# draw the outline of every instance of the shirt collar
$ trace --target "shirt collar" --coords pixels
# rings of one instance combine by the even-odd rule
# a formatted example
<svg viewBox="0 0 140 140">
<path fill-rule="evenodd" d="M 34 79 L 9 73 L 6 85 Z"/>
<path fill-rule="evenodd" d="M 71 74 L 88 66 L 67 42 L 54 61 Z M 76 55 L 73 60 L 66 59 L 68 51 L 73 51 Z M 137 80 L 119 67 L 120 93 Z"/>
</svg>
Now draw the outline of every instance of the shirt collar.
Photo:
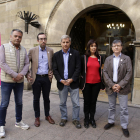
<svg viewBox="0 0 140 140">
<path fill-rule="evenodd" d="M 42 49 L 39 45 L 39 50 L 42 51 L 46 50 L 46 46 L 44 50 L 42 50 Z"/>
<path fill-rule="evenodd" d="M 64 52 L 62 48 L 62 53 L 65 54 L 66 54 L 70 52 L 70 47 L 67 52 L 67 53 Z"/>
<path fill-rule="evenodd" d="M 115 56 L 113 52 L 113 58 L 117 58 L 119 57 L 120 59 L 121 56 L 121 52 L 118 57 Z"/>
</svg>

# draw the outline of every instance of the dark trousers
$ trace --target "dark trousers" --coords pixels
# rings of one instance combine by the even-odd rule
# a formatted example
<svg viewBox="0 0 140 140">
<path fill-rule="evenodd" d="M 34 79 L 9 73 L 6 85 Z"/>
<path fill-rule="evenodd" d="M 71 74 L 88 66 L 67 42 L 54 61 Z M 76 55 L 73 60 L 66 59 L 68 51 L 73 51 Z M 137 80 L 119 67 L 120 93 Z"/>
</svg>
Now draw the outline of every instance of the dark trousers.
<svg viewBox="0 0 140 140">
<path fill-rule="evenodd" d="M 0 126 L 5 126 L 6 121 L 4 120 L 6 120 L 6 116 L 7 110 L 9 103 L 12 90 L 14 91 L 15 106 L 16 118 L 16 122 L 20 122 L 22 119 L 22 103 L 23 87 L 23 82 L 21 83 L 11 83 L 1 82 L 1 98 L 0 113 Z"/>
<path fill-rule="evenodd" d="M 85 87 L 83 91 L 84 101 L 84 108 L 85 120 L 89 121 L 90 120 L 96 121 L 94 119 L 94 117 L 96 110 L 96 105 L 97 99 L 100 89 L 101 83 L 92 84 L 86 83 Z"/>
<path fill-rule="evenodd" d="M 44 110 L 46 118 L 48 115 L 49 117 L 50 103 L 49 95 L 50 91 L 51 83 L 49 80 L 48 75 L 44 77 L 43 77 L 36 75 L 36 79 L 32 86 L 33 90 L 33 96 L 34 94 L 33 99 L 33 105 L 35 113 L 35 117 L 38 118 L 36 117 L 40 117 L 40 99 L 41 91 L 42 89 L 42 93 L 44 102 Z"/>
</svg>

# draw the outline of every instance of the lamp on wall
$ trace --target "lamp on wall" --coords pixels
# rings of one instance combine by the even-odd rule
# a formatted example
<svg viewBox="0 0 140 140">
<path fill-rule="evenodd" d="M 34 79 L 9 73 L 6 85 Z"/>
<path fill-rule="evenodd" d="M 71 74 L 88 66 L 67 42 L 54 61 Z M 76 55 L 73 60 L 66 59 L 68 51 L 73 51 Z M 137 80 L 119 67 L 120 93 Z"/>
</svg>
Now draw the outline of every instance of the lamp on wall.
<svg viewBox="0 0 140 140">
<path fill-rule="evenodd" d="M 114 29 L 120 29 L 125 27 L 125 24 L 119 23 L 115 23 L 117 24 L 112 23 L 111 25 L 111 23 L 107 25 L 107 28 Z"/>
<path fill-rule="evenodd" d="M 24 20 L 25 20 L 25 33 L 26 31 L 28 35 L 28 24 L 31 24 L 33 27 L 38 28 L 40 27 L 40 23 L 39 25 L 38 21 L 32 22 L 30 22 L 38 18 L 40 16 L 38 16 L 34 14 L 32 14 L 32 12 L 27 11 L 26 13 L 24 10 L 23 15 L 21 11 L 20 10 L 17 14 L 17 16 Z"/>
</svg>

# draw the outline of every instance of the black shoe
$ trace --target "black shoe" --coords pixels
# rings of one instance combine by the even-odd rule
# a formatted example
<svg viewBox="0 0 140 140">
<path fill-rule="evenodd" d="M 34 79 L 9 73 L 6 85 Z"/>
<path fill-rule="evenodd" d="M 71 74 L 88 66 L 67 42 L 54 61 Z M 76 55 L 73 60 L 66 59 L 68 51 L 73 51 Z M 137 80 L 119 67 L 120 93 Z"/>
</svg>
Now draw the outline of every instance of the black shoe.
<svg viewBox="0 0 140 140">
<path fill-rule="evenodd" d="M 90 121 L 90 125 L 91 124 L 93 128 L 96 128 L 96 124 L 95 121 L 91 120 L 93 121 Z"/>
<path fill-rule="evenodd" d="M 61 119 L 61 122 L 58 124 L 63 127 L 64 125 L 65 127 L 65 125 L 67 121 L 68 120 Z"/>
<path fill-rule="evenodd" d="M 89 121 L 88 120 L 84 120 L 84 126 L 85 128 L 89 128 Z"/>
<path fill-rule="evenodd" d="M 124 129 L 122 128 L 123 133 L 125 137 L 129 137 L 129 133 L 128 129 Z"/>
<path fill-rule="evenodd" d="M 76 127 L 76 128 L 80 129 L 81 127 L 81 125 L 79 121 L 78 120 L 74 120 L 73 123 Z"/>
<path fill-rule="evenodd" d="M 109 123 L 105 125 L 104 128 L 106 130 L 107 130 L 114 126 L 114 123 L 112 124 Z"/>
</svg>

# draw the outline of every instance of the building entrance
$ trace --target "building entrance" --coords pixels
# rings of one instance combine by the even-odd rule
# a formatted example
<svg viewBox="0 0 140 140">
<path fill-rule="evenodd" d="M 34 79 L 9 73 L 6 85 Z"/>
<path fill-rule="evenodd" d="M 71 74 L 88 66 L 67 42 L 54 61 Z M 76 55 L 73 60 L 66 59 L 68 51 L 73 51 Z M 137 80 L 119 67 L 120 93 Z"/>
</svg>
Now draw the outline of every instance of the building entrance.
<svg viewBox="0 0 140 140">
<path fill-rule="evenodd" d="M 131 58 L 132 64 L 133 66 L 134 62 L 134 46 L 133 41 L 135 41 L 135 30 L 133 25 L 131 21 L 127 15 L 121 10 L 116 7 L 109 5 L 104 5 L 97 5 L 93 7 L 93 8 L 86 12 L 77 16 L 74 20 L 75 22 L 71 23 L 73 24 L 69 34 L 71 35 L 72 41 L 71 47 L 79 51 L 81 55 L 85 54 L 85 53 L 87 42 L 91 39 L 97 40 L 99 53 L 103 58 L 104 61 L 107 57 L 113 53 L 111 48 L 113 40 L 117 39 L 121 40 L 123 44 L 123 48 L 122 53 L 129 56 Z M 133 90 L 133 79 L 132 77 L 131 86 Z M 131 98 L 131 94 L 129 98 L 130 100 Z"/>
<path fill-rule="evenodd" d="M 99 47 L 99 51 L 100 55 L 102 55 L 104 59 L 108 56 L 112 54 L 111 43 L 112 45 L 113 40 L 117 39 L 121 40 L 123 44 L 123 48 L 122 52 L 130 57 L 133 64 L 134 52 L 134 46 L 133 41 L 135 41 L 135 30 L 133 25 L 131 21 L 125 13 L 119 9 L 113 6 L 107 5 L 103 4 L 105 5 L 100 5 L 96 6 L 87 12 L 83 14 L 76 20 L 71 29 L 70 34 L 70 35 L 72 39 L 72 43 L 71 47 L 79 51 L 81 55 L 85 53 L 86 45 L 89 40 L 89 39 L 93 39 L 97 41 Z"/>
</svg>

